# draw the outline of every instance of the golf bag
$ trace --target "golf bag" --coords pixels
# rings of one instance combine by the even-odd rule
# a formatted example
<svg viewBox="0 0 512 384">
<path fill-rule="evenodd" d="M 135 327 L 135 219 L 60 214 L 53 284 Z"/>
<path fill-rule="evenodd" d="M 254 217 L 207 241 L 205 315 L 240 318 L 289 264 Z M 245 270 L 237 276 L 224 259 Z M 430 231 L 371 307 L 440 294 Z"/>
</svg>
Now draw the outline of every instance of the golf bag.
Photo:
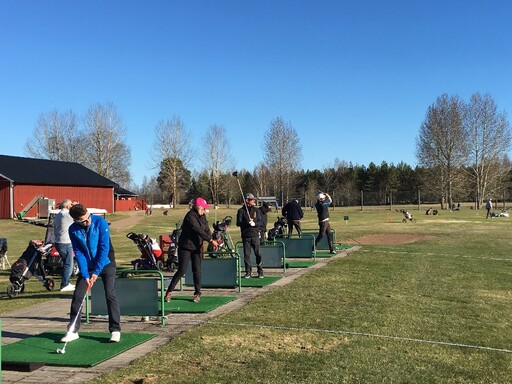
<svg viewBox="0 0 512 384">
<path fill-rule="evenodd" d="M 166 267 L 170 272 L 174 272 L 178 267 L 178 244 L 179 238 L 181 234 L 181 228 L 179 228 L 179 223 L 176 224 L 176 229 L 170 234 L 170 238 L 171 242 L 168 249 L 168 256 L 167 260 Z"/>
<path fill-rule="evenodd" d="M 227 233 L 227 231 L 232 221 L 232 216 L 226 216 L 222 221 L 218 221 L 213 224 L 212 240 L 214 240 L 218 243 L 218 247 L 214 247 L 211 243 L 208 244 L 207 251 L 212 258 L 222 257 L 223 255 L 231 253 L 232 258 L 233 256 L 233 246 L 232 242 Z"/>
<path fill-rule="evenodd" d="M 163 253 L 155 239 L 150 238 L 148 235 L 142 233 L 138 234 L 131 232 L 125 236 L 134 242 L 141 253 L 141 258 L 132 261 L 133 269 L 138 270 L 149 270 L 156 269 L 162 271 L 164 268 L 164 258 Z"/>
<path fill-rule="evenodd" d="M 274 227 L 269 230 L 268 233 L 267 239 L 268 241 L 272 241 L 279 237 L 283 237 L 286 232 L 287 232 L 287 222 L 285 217 L 278 216 L 277 220 L 274 224 Z"/>
<path fill-rule="evenodd" d="M 54 280 L 50 278 L 46 278 L 44 263 L 43 259 L 53 246 L 51 243 L 43 246 L 43 242 L 39 240 L 31 240 L 27 248 L 16 262 L 11 266 L 10 283 L 7 288 L 7 293 L 10 298 L 12 298 L 19 294 L 24 292 L 25 286 L 25 281 L 29 280 L 32 276 L 36 277 L 48 291 L 52 291 L 55 286 Z"/>
</svg>

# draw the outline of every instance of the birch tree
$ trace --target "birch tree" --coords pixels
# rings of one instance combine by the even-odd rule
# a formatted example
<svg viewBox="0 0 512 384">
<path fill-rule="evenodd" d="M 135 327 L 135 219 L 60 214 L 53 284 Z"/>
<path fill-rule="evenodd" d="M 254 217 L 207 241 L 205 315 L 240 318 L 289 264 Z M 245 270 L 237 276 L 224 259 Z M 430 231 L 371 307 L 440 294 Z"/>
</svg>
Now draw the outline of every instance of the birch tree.
<svg viewBox="0 0 512 384">
<path fill-rule="evenodd" d="M 289 190 L 292 182 L 292 172 L 299 168 L 302 157 L 302 150 L 298 134 L 290 122 L 286 123 L 282 117 L 276 117 L 271 122 L 269 127 L 264 136 L 264 140 L 262 147 L 265 165 L 269 169 L 274 180 L 275 192 L 282 204 L 288 197 Z"/>
<path fill-rule="evenodd" d="M 496 193 L 499 187 L 499 183 L 510 170 L 508 158 L 506 158 L 506 154 L 510 147 L 511 139 L 510 126 L 506 114 L 499 111 L 493 98 L 489 94 L 481 95 L 475 92 L 472 96 L 468 105 L 466 119 L 466 132 L 469 139 L 469 168 L 475 189 L 475 199 L 476 209 L 480 208 L 483 202 L 491 192 Z M 490 187 L 494 187 L 495 191 L 489 191 Z"/>
<path fill-rule="evenodd" d="M 225 128 L 217 125 L 212 125 L 208 130 L 202 141 L 203 145 L 200 157 L 202 161 L 203 167 L 208 176 L 208 183 L 213 205 L 219 205 L 221 193 L 228 194 L 229 179 L 231 178 L 231 170 L 233 166 L 233 162 L 230 150 L 230 143 L 227 137 Z"/>
<path fill-rule="evenodd" d="M 72 111 L 61 112 L 54 110 L 46 113 L 41 113 L 37 121 L 31 136 L 27 140 L 25 146 L 26 153 L 35 158 L 82 163 L 85 158 L 84 147 L 82 141 L 82 134 L 80 131 L 77 115 Z"/>
<path fill-rule="evenodd" d="M 179 202 L 181 196 L 185 191 L 180 186 L 180 177 L 184 169 L 188 170 L 194 154 L 191 145 L 191 134 L 185 127 L 180 117 L 175 115 L 171 119 L 158 121 L 154 131 L 154 143 L 151 152 L 151 157 L 154 163 L 154 166 L 160 170 L 159 178 L 165 182 L 160 185 L 166 185 L 167 191 L 170 195 L 170 200 L 175 208 Z"/>
<path fill-rule="evenodd" d="M 467 156 L 467 142 L 464 130 L 464 103 L 456 96 L 449 97 L 447 94 L 443 94 L 428 108 L 426 117 L 421 126 L 416 142 L 416 155 L 419 165 L 431 170 L 431 181 L 436 182 L 440 193 L 442 208 L 444 208 L 447 201 L 451 205 L 453 201 L 453 184 Z"/>
<path fill-rule="evenodd" d="M 116 107 L 111 103 L 105 104 L 95 104 L 90 107 L 86 113 L 84 118 L 85 138 L 85 143 L 81 143 L 84 148 L 86 155 L 83 166 L 84 165 L 101 175 L 122 185 L 128 185 L 131 179 L 129 169 L 131 162 L 131 152 L 125 141 L 126 132 L 122 124 L 122 120 L 117 111 Z"/>
</svg>

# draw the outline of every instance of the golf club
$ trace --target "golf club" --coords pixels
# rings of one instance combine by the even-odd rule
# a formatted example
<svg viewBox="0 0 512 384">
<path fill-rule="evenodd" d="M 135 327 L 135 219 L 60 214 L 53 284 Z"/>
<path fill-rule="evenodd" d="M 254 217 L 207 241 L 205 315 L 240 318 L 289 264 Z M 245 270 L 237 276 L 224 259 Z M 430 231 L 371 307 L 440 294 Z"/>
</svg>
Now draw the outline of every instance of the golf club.
<svg viewBox="0 0 512 384">
<path fill-rule="evenodd" d="M 84 298 L 78 310 L 77 314 L 72 322 L 68 332 L 74 332 L 76 325 L 76 323 L 78 319 L 81 314 L 81 311 L 83 307 L 83 305 L 86 299 L 87 294 L 87 292 L 85 297 L 84 295 Z M 65 354 L 65 349 L 67 345 L 68 341 L 66 341 L 63 348 L 58 348 L 56 351 L 57 354 Z"/>
<path fill-rule="evenodd" d="M 251 218 L 248 207 L 246 203 L 245 195 L 244 195 L 240 182 L 238 178 L 238 171 L 234 171 L 232 174 L 236 179 L 242 196 L 242 200 L 249 218 L 250 220 Z"/>
</svg>

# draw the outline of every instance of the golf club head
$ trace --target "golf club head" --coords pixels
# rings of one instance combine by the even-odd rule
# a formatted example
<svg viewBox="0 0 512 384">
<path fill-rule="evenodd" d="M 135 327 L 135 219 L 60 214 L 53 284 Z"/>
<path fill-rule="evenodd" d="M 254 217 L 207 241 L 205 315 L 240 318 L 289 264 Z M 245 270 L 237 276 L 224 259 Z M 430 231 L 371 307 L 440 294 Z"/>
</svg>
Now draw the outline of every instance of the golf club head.
<svg viewBox="0 0 512 384">
<path fill-rule="evenodd" d="M 59 348 L 56 350 L 57 354 L 65 354 L 65 349 L 61 349 Z"/>
<path fill-rule="evenodd" d="M 234 171 L 232 174 L 232 176 L 237 177 L 238 177 L 238 171 Z"/>
</svg>

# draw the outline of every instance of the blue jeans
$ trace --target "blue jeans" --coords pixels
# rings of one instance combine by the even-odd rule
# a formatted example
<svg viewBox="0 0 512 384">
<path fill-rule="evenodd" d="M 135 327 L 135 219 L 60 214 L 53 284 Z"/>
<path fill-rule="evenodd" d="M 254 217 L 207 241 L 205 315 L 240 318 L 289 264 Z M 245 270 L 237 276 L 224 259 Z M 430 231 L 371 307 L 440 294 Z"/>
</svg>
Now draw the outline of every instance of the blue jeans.
<svg viewBox="0 0 512 384">
<path fill-rule="evenodd" d="M 71 243 L 56 243 L 55 246 L 61 257 L 63 262 L 63 269 L 61 283 L 61 288 L 65 287 L 70 283 L 70 279 L 72 275 L 73 269 L 73 249 Z"/>
</svg>

